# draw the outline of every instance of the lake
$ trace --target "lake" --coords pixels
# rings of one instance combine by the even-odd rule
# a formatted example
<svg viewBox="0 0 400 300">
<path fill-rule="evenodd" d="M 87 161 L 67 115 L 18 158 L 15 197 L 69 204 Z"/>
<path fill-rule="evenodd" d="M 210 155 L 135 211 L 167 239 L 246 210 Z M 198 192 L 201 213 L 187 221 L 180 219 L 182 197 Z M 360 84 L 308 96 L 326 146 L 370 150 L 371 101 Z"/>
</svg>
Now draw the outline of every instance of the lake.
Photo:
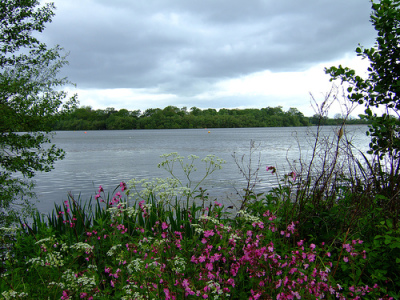
<svg viewBox="0 0 400 300">
<path fill-rule="evenodd" d="M 52 141 L 66 152 L 66 159 L 55 162 L 55 169 L 48 173 L 39 173 L 35 176 L 36 184 L 35 190 L 38 200 L 37 206 L 40 212 L 46 213 L 52 210 L 55 202 L 61 204 L 69 192 L 84 199 L 94 196 L 100 184 L 110 193 L 121 181 L 128 181 L 134 178 L 138 179 L 160 177 L 165 177 L 169 174 L 156 166 L 162 161 L 159 155 L 174 152 L 186 157 L 193 154 L 203 158 L 211 153 L 227 161 L 222 169 L 212 174 L 202 186 L 207 189 L 211 197 L 216 197 L 225 204 L 238 199 L 237 191 L 241 192 L 246 185 L 246 181 L 240 172 L 232 156 L 234 152 L 239 159 L 244 155 L 244 164 L 248 166 L 248 161 L 251 142 L 255 146 L 252 158 L 252 169 L 260 168 L 257 187 L 257 191 L 266 191 L 277 185 L 277 178 L 265 170 L 265 166 L 277 166 L 281 174 L 291 172 L 289 163 L 298 160 L 300 152 L 303 158 L 309 155 L 316 131 L 315 127 L 287 127 L 283 128 L 253 128 L 142 130 L 110 131 L 66 131 L 56 132 Z M 346 126 L 347 136 L 357 148 L 363 151 L 367 150 L 369 139 L 365 135 L 367 126 Z M 324 134 L 334 136 L 337 131 L 336 127 L 328 126 L 323 128 Z M 200 161 L 198 163 L 197 179 L 203 174 Z"/>
</svg>

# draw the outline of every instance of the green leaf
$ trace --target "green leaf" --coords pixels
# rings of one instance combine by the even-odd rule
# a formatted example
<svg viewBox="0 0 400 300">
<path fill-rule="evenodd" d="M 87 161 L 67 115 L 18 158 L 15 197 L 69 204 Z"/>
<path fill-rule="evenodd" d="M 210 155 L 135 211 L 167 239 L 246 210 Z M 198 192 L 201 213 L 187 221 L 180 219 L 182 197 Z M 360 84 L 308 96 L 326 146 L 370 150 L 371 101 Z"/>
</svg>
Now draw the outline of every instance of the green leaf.
<svg viewBox="0 0 400 300">
<path fill-rule="evenodd" d="M 400 248 L 400 242 L 393 242 L 395 243 L 391 243 L 390 248 L 392 249 L 396 248 Z"/>
</svg>

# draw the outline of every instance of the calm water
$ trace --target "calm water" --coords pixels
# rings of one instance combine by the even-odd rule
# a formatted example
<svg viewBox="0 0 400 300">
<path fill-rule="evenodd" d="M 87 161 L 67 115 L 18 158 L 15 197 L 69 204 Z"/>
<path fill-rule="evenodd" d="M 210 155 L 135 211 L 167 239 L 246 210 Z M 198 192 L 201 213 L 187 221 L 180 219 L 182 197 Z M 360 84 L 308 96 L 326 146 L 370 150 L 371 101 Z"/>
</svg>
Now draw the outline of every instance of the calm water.
<svg viewBox="0 0 400 300">
<path fill-rule="evenodd" d="M 240 158 L 245 154 L 244 161 L 247 166 L 251 141 L 253 141 L 256 148 L 253 155 L 253 168 L 257 168 L 260 159 L 258 191 L 268 190 L 276 184 L 276 178 L 265 171 L 265 165 L 276 165 L 285 173 L 290 171 L 288 161 L 298 160 L 301 148 L 302 157 L 306 157 L 311 148 L 310 144 L 314 141 L 313 136 L 314 128 L 259 128 L 150 130 L 57 132 L 53 139 L 54 144 L 66 151 L 66 159 L 56 162 L 55 169 L 48 173 L 39 173 L 35 178 L 37 184 L 35 190 L 39 200 L 37 206 L 41 212 L 48 212 L 52 210 L 54 202 L 59 203 L 67 199 L 68 192 L 86 199 L 94 195 L 100 184 L 107 191 L 111 191 L 122 181 L 128 181 L 133 178 L 145 178 L 164 177 L 168 175 L 166 171 L 157 167 L 158 163 L 163 160 L 159 156 L 166 153 L 177 152 L 183 156 L 194 154 L 202 158 L 209 154 L 213 154 L 227 161 L 223 169 L 215 172 L 203 186 L 208 189 L 210 196 L 218 196 L 218 199 L 227 204 L 228 199 L 237 199 L 236 190 L 241 191 L 245 186 L 245 182 L 231 154 L 235 153 Z M 352 138 L 352 143 L 364 151 L 368 145 L 368 139 L 365 135 L 366 126 L 348 126 L 346 130 L 348 136 Z M 323 131 L 327 134 L 334 134 L 336 127 L 326 127 Z M 204 174 L 199 162 L 197 176 Z"/>
</svg>

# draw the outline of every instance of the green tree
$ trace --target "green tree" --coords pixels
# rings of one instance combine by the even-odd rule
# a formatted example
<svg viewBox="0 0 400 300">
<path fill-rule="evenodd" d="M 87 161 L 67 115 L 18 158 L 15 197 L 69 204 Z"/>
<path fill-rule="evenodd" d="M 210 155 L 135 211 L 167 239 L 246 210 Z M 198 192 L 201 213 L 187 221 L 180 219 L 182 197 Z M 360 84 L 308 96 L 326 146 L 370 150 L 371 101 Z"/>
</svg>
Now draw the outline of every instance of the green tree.
<svg viewBox="0 0 400 300">
<path fill-rule="evenodd" d="M 66 64 L 65 56 L 61 56 L 62 50 L 59 46 L 50 49 L 36 38 L 34 33 L 43 31 L 46 23 L 52 21 L 54 5 L 50 3 L 40 6 L 39 1 L 33 0 L 0 0 L 0 149 L 0 225 L 5 225 L 14 221 L 25 209 L 30 207 L 26 197 L 32 196 L 31 189 L 33 185 L 31 179 L 37 171 L 50 171 L 55 161 L 63 157 L 63 151 L 50 144 L 50 122 L 55 115 L 67 110 L 76 103 L 76 95 L 63 104 L 68 95 L 58 89 L 68 82 L 65 78 L 58 78 L 57 74 L 61 67 Z"/>
<path fill-rule="evenodd" d="M 190 111 L 191 109 L 190 114 L 191 114 L 195 116 L 197 116 L 201 114 L 202 112 L 202 110 L 194 106 L 195 107 L 191 107 Z"/>
<path fill-rule="evenodd" d="M 393 159 L 400 159 L 400 141 L 399 132 L 400 126 L 398 110 L 400 109 L 400 51 L 399 47 L 400 43 L 400 0 L 382 0 L 376 3 L 372 2 L 371 22 L 378 33 L 375 46 L 367 49 L 360 46 L 356 48 L 357 55 L 370 61 L 367 79 L 357 75 L 355 71 L 347 67 L 338 66 L 325 69 L 326 73 L 331 75 L 331 80 L 340 79 L 348 84 L 348 99 L 361 104 L 365 104 L 366 108 L 364 117 L 372 123 L 367 134 L 371 136 L 370 148 L 369 152 L 378 155 L 381 159 L 386 156 Z M 374 107 L 383 109 L 383 113 L 378 115 L 370 109 Z M 392 115 L 396 115 L 395 119 Z"/>
</svg>

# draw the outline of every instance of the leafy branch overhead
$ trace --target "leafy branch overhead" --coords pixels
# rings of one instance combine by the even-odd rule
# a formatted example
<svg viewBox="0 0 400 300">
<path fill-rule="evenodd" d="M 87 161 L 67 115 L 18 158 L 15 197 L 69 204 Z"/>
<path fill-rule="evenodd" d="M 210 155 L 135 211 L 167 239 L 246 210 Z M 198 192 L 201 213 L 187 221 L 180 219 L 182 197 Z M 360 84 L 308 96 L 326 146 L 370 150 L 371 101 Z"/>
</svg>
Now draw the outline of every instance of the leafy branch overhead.
<svg viewBox="0 0 400 300">
<path fill-rule="evenodd" d="M 368 76 L 364 78 L 356 74 L 355 70 L 341 66 L 328 68 L 324 71 L 331 76 L 331 80 L 339 79 L 348 84 L 348 99 L 359 104 L 364 104 L 366 108 L 364 117 L 372 122 L 368 133 L 367 134 L 371 136 L 370 153 L 379 155 L 381 159 L 387 155 L 394 158 L 398 158 L 400 149 L 399 129 L 400 125 L 398 111 L 400 107 L 400 51 L 399 47 L 400 39 L 400 1 L 396 0 L 383 0 L 376 3 L 372 2 L 372 8 L 371 21 L 378 34 L 376 41 L 375 46 L 370 48 L 364 48 L 360 46 L 356 48 L 357 55 L 370 61 L 370 65 L 367 70 Z M 378 108 L 384 111 L 380 116 L 372 112 L 373 107 Z"/>
<path fill-rule="evenodd" d="M 49 48 L 35 37 L 35 33 L 43 31 L 54 15 L 54 4 L 48 3 L 41 6 L 39 1 L 33 0 L 22 1 L 10 0 L 1 0 L 0 5 L 0 158 L 0 188 L 4 191 L 0 197 L 0 223 L 7 223 L 13 221 L 20 210 L 21 199 L 25 196 L 32 196 L 30 189 L 33 183 L 26 180 L 32 178 L 37 171 L 47 171 L 51 170 L 55 161 L 63 157 L 64 153 L 53 145 L 44 146 L 51 142 L 48 134 L 51 130 L 50 121 L 52 117 L 75 106 L 77 102 L 76 95 L 69 99 L 64 91 L 58 89 L 68 83 L 67 79 L 58 77 L 59 70 L 67 63 L 62 47 Z M 23 176 L 16 177 L 17 172 Z"/>
</svg>

